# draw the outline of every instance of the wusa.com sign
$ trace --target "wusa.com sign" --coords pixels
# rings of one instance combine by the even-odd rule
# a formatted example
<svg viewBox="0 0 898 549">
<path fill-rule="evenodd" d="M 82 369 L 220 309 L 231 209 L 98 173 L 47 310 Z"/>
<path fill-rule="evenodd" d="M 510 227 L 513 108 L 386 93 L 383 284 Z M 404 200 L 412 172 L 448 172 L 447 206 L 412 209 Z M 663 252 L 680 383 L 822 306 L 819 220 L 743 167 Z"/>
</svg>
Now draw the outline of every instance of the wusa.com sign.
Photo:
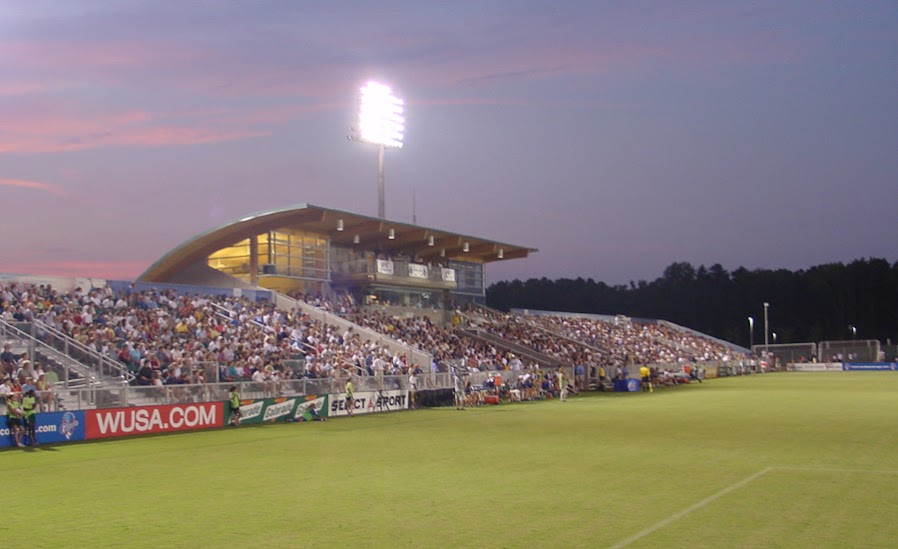
<svg viewBox="0 0 898 549">
<path fill-rule="evenodd" d="M 206 403 L 105 409 L 86 411 L 86 438 L 90 439 L 202 429 L 223 426 L 224 402 L 210 402 Z"/>
</svg>

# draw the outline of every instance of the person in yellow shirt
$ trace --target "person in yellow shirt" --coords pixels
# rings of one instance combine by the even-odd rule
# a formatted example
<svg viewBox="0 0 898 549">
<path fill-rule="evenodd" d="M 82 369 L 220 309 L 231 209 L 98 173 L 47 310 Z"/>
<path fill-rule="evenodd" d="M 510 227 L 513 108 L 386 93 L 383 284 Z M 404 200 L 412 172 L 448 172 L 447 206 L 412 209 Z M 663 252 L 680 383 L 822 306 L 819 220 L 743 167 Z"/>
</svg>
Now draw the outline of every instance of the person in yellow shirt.
<svg viewBox="0 0 898 549">
<path fill-rule="evenodd" d="M 653 387 L 651 381 L 651 372 L 649 368 L 645 365 L 640 368 L 640 374 L 642 386 L 643 391 L 653 392 Z"/>
</svg>

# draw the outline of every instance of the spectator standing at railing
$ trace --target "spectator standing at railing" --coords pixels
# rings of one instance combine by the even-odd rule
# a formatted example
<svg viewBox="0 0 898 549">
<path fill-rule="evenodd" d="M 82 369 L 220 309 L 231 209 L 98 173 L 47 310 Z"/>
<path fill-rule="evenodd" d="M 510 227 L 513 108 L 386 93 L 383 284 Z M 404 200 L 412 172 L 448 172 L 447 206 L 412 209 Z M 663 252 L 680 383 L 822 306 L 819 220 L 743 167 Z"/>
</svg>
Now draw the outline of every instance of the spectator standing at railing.
<svg viewBox="0 0 898 549">
<path fill-rule="evenodd" d="M 409 393 L 410 409 L 416 409 L 416 398 L 418 387 L 418 383 L 416 370 L 412 370 L 410 374 L 408 379 L 409 387 Z"/>
<path fill-rule="evenodd" d="M 353 417 L 354 400 L 353 395 L 354 388 L 351 374 L 345 385 L 345 398 L 346 408 L 348 416 Z"/>
<path fill-rule="evenodd" d="M 231 409 L 229 425 L 234 426 L 238 426 L 240 422 L 242 415 L 240 408 L 240 397 L 237 385 L 233 385 L 229 389 L 228 397 Z"/>
<path fill-rule="evenodd" d="M 452 374 L 454 385 L 454 392 L 457 410 L 464 410 L 466 397 L 465 392 L 465 383 L 460 374 L 463 370 L 460 368 L 452 367 Z"/>
<path fill-rule="evenodd" d="M 23 426 L 29 437 L 31 446 L 38 446 L 36 431 L 37 399 L 34 388 L 27 390 L 22 400 L 22 420 Z"/>
<path fill-rule="evenodd" d="M 642 391 L 653 392 L 653 388 L 651 380 L 651 371 L 646 364 L 640 367 L 640 374 L 642 387 Z"/>
<path fill-rule="evenodd" d="M 22 442 L 23 430 L 22 422 L 23 414 L 22 404 L 19 400 L 18 393 L 12 392 L 7 398 L 7 423 L 14 446 L 20 447 L 24 446 Z"/>
<path fill-rule="evenodd" d="M 563 369 L 560 366 L 557 370 L 556 379 L 556 385 L 559 392 L 559 400 L 562 402 L 566 401 L 567 396 L 568 392 L 567 385 L 565 381 Z"/>
</svg>

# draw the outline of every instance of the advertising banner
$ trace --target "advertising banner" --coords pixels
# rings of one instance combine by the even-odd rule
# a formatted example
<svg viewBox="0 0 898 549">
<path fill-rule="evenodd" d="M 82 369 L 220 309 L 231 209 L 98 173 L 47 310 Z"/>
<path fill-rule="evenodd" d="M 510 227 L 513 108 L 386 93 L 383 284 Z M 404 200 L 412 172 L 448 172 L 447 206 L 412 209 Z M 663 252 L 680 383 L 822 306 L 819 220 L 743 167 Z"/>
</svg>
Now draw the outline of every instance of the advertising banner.
<svg viewBox="0 0 898 549">
<path fill-rule="evenodd" d="M 895 371 L 898 364 L 882 362 L 883 363 L 843 363 L 843 370 L 850 371 L 886 371 L 890 370 Z"/>
<path fill-rule="evenodd" d="M 376 260 L 377 272 L 379 274 L 390 275 L 394 275 L 394 269 L 393 262 L 389 260 Z"/>
<path fill-rule="evenodd" d="M 86 439 L 91 439 L 193 430 L 219 427 L 224 424 L 225 402 L 207 402 L 203 403 L 100 409 L 86 411 Z"/>
<path fill-rule="evenodd" d="M 389 411 L 408 408 L 407 390 L 384 390 L 386 391 L 360 392 L 355 392 L 354 399 L 353 414 L 359 414 Z M 328 416 L 347 416 L 345 393 L 328 395 L 329 406 L 328 411 Z"/>
<path fill-rule="evenodd" d="M 55 412 L 37 413 L 36 428 L 38 444 L 46 444 L 74 441 L 80 441 L 85 439 L 85 413 L 81 411 L 66 411 L 62 412 Z M 7 415 L 0 417 L 0 447 L 12 447 L 12 439 L 7 422 Z M 23 439 L 26 444 L 31 443 L 28 436 Z"/>
<path fill-rule="evenodd" d="M 456 274 L 454 269 L 446 268 L 441 269 L 442 276 L 442 280 L 446 282 L 456 282 Z"/>
<path fill-rule="evenodd" d="M 277 421 L 293 421 L 302 417 L 304 413 L 311 417 L 307 409 L 314 403 L 319 415 L 327 416 L 327 398 L 312 396 L 308 397 L 300 396 L 293 397 L 282 397 L 248 400 L 242 400 L 240 408 L 241 414 L 240 424 L 254 424 Z M 230 404 L 226 411 L 230 418 Z"/>
<path fill-rule="evenodd" d="M 428 269 L 426 265 L 410 263 L 408 265 L 408 276 L 413 278 L 428 279 Z"/>
<path fill-rule="evenodd" d="M 843 363 L 791 363 L 786 365 L 787 371 L 809 372 L 832 371 L 843 371 Z"/>
</svg>

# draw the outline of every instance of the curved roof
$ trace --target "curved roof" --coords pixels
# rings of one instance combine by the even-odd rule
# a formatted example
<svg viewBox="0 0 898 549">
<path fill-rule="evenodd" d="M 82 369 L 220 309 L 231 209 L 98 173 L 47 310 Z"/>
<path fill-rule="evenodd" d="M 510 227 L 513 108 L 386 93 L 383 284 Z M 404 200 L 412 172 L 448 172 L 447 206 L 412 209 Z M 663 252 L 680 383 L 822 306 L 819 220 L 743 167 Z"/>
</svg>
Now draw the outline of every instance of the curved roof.
<svg viewBox="0 0 898 549">
<path fill-rule="evenodd" d="M 255 213 L 200 234 L 173 249 L 150 266 L 137 280 L 149 282 L 164 282 L 188 266 L 206 258 L 216 251 L 235 244 L 252 236 L 271 231 L 289 229 L 326 235 L 335 245 L 351 246 L 356 245 L 364 249 L 377 249 L 387 254 L 402 251 L 411 251 L 425 260 L 439 258 L 441 250 L 445 250 L 445 257 L 464 261 L 487 262 L 527 257 L 534 249 L 436 229 L 382 219 L 306 204 L 301 204 L 280 209 Z M 392 229 L 394 239 L 388 238 Z M 358 236 L 358 245 L 353 241 Z"/>
</svg>

